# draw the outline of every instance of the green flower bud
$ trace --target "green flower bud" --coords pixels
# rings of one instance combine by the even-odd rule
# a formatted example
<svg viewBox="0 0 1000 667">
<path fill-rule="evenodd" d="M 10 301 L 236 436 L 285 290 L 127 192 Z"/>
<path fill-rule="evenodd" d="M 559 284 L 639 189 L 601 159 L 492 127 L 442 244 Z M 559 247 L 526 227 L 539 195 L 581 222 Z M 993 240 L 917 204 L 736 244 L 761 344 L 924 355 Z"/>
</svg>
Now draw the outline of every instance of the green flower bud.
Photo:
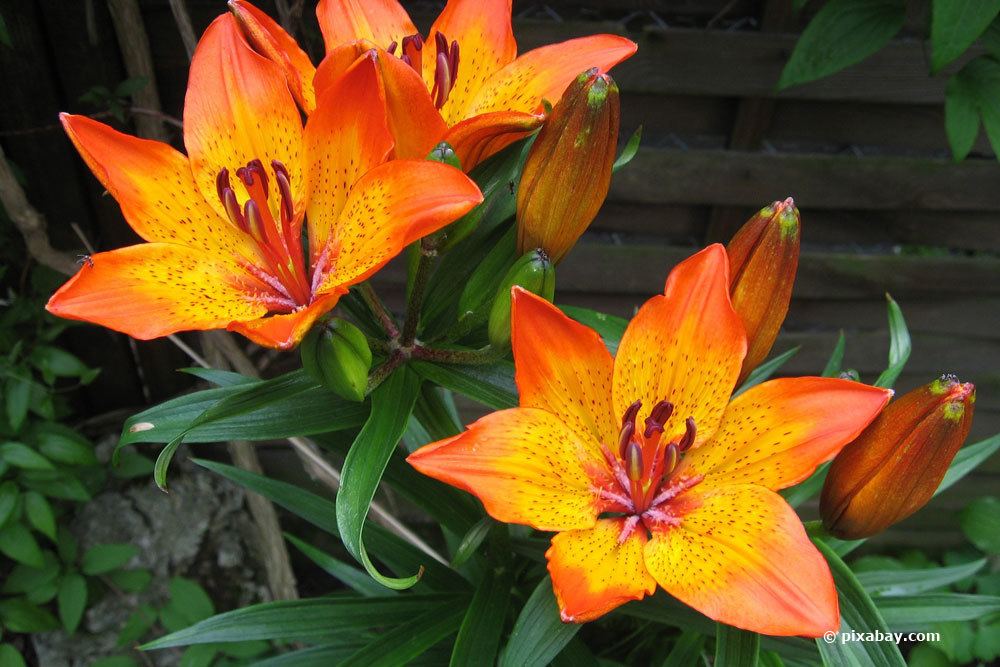
<svg viewBox="0 0 1000 667">
<path fill-rule="evenodd" d="M 336 318 L 329 322 L 313 328 L 304 339 L 300 347 L 303 368 L 310 376 L 337 395 L 348 400 L 359 402 L 364 399 L 372 360 L 372 354 L 365 336 L 358 328 L 346 320 Z"/>
<path fill-rule="evenodd" d="M 495 347 L 505 347 L 510 344 L 511 334 L 510 328 L 511 320 L 511 288 L 516 285 L 549 301 L 553 301 L 555 286 L 555 268 L 546 253 L 539 248 L 525 254 L 517 260 L 504 277 L 496 293 L 488 322 L 488 335 L 490 343 Z"/>
<path fill-rule="evenodd" d="M 461 170 L 460 160 L 450 144 L 446 142 L 441 142 L 431 150 L 427 157 L 428 160 L 443 163 Z"/>
</svg>

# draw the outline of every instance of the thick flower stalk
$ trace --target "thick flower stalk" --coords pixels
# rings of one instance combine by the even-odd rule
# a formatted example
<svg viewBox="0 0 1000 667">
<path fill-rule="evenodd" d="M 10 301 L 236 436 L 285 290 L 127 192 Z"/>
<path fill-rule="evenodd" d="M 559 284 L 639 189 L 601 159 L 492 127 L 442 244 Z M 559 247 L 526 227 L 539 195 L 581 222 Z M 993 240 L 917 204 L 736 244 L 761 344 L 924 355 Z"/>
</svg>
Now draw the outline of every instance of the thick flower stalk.
<svg viewBox="0 0 1000 667">
<path fill-rule="evenodd" d="M 360 54 L 372 48 L 393 57 L 379 59 L 379 70 L 389 110 L 389 123 L 396 139 L 396 154 L 400 157 L 423 157 L 442 140 L 454 147 L 465 170 L 538 128 L 544 119 L 543 101 L 556 104 L 569 83 L 581 72 L 593 66 L 605 71 L 633 55 L 637 47 L 631 40 L 615 35 L 595 35 L 537 48 L 519 56 L 511 21 L 511 0 L 450 0 L 426 36 L 422 36 L 397 0 L 321 0 L 316 11 L 326 48 L 326 57 L 315 71 L 304 53 L 278 24 L 244 0 L 230 0 L 230 5 L 254 48 L 280 65 L 309 113 L 309 99 L 334 83 Z"/>
<path fill-rule="evenodd" d="M 201 39 L 192 62 L 184 111 L 185 156 L 166 144 L 128 136 L 90 118 L 63 114 L 62 124 L 89 167 L 119 204 L 128 223 L 147 243 L 96 254 L 49 301 L 47 310 L 62 317 L 93 322 L 144 340 L 184 330 L 226 328 L 238 332 L 263 345 L 285 349 L 296 344 L 317 318 L 331 309 L 351 285 L 366 279 L 413 241 L 457 219 L 483 199 L 476 186 L 457 169 L 427 161 L 388 161 L 394 145 L 377 71 L 379 55 L 372 51 L 356 61 L 338 82 L 323 93 L 305 128 L 281 68 L 248 47 L 234 17 L 225 14 L 213 22 Z"/>
<path fill-rule="evenodd" d="M 765 634 L 818 636 L 839 626 L 837 597 L 830 571 L 794 512 L 776 492 L 802 481 L 855 437 L 878 415 L 891 392 L 846 380 L 809 377 L 771 380 L 730 400 L 747 347 L 744 328 L 729 299 L 729 261 L 723 247 L 715 244 L 678 265 L 666 281 L 665 293 L 646 302 L 629 325 L 613 358 L 596 332 L 566 317 L 553 305 L 527 292 L 514 290 L 512 345 L 521 407 L 486 415 L 461 434 L 423 447 L 407 459 L 421 472 L 477 495 L 493 518 L 556 532 L 546 556 L 562 618 L 568 622 L 590 621 L 625 603 L 652 594 L 657 586 L 715 620 Z"/>
<path fill-rule="evenodd" d="M 739 379 L 740 383 L 766 358 L 776 339 L 789 307 L 799 257 L 800 241 L 800 214 L 791 197 L 765 207 L 744 224 L 731 240 L 727 247 L 730 263 L 731 295 L 733 306 L 741 318 L 746 329 L 748 348 Z"/>
<path fill-rule="evenodd" d="M 843 539 L 858 539 L 871 536 L 908 517 L 924 506 L 933 496 L 971 428 L 976 396 L 974 384 L 959 382 L 954 376 L 946 375 L 893 401 L 860 437 L 841 452 L 832 463 L 822 491 L 820 509 L 825 528 L 832 534 Z"/>
<path fill-rule="evenodd" d="M 562 260 L 597 215 L 609 190 L 617 146 L 620 118 L 618 87 L 610 77 L 593 68 L 575 78 L 552 111 L 534 142 L 525 163 L 517 195 L 517 231 L 518 251 L 522 253 L 538 248 L 544 249 L 555 264 Z"/>
</svg>

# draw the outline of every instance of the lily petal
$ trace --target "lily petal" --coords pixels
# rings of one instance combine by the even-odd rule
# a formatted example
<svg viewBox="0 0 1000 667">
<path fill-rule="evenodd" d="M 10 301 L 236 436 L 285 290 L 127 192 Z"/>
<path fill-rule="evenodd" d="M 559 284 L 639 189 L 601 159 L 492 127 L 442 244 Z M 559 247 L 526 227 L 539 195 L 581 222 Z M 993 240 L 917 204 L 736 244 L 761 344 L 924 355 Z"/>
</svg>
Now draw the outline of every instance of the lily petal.
<svg viewBox="0 0 1000 667">
<path fill-rule="evenodd" d="M 554 105 L 572 80 L 582 72 L 593 67 L 606 71 L 633 55 L 638 47 L 633 41 L 615 35 L 603 34 L 569 40 L 561 43 L 540 47 L 524 54 L 485 81 L 464 112 L 464 118 L 496 111 L 518 111 L 528 113 L 540 112 L 543 99 Z"/>
<path fill-rule="evenodd" d="M 319 95 L 338 80 L 358 58 L 373 50 L 387 109 L 389 126 L 395 141 L 394 157 L 405 159 L 424 159 L 437 143 L 441 141 L 447 131 L 447 126 L 432 101 L 424 82 L 413 68 L 369 42 L 354 42 L 338 47 L 329 53 L 317 69 L 315 84 Z"/>
<path fill-rule="evenodd" d="M 461 435 L 423 447 L 409 456 L 407 461 L 424 474 L 467 491 L 480 499 L 491 516 L 502 522 L 525 524 L 540 530 L 567 530 L 589 528 L 596 524 L 598 511 L 595 494 L 591 491 L 592 477 L 587 468 L 592 444 L 585 444 L 556 417 L 543 410 L 532 408 L 515 408 L 490 414 L 474 423 Z"/>
<path fill-rule="evenodd" d="M 252 47 L 259 53 L 281 67 L 285 74 L 287 83 L 296 100 L 307 114 L 312 112 L 316 102 L 313 84 L 315 69 L 309 57 L 299 46 L 295 39 L 267 14 L 245 0 L 230 0 L 229 5 L 244 31 Z"/>
<path fill-rule="evenodd" d="M 359 40 L 367 40 L 387 49 L 392 42 L 400 43 L 403 37 L 419 33 L 402 6 L 395 0 L 320 0 L 316 12 L 326 48 L 327 54 L 342 44 Z"/>
<path fill-rule="evenodd" d="M 213 21 L 200 40 L 192 61 L 184 111 L 184 139 L 196 181 L 203 195 L 221 215 L 225 214 L 217 193 L 216 178 L 224 167 L 232 173 L 256 158 L 261 160 L 269 172 L 272 159 L 280 161 L 288 170 L 293 198 L 297 208 L 301 205 L 304 188 L 301 157 L 302 127 L 299 111 L 289 91 L 283 71 L 278 66 L 252 50 L 243 38 L 235 19 L 231 14 L 225 14 Z M 274 220 L 280 219 L 280 190 L 271 184 L 269 202 Z M 232 178 L 233 186 L 242 192 L 243 186 L 238 178 Z"/>
<path fill-rule="evenodd" d="M 289 349 L 298 344 L 319 317 L 333 309 L 341 296 L 346 293 L 347 289 L 341 289 L 317 297 L 311 304 L 292 313 L 272 315 L 247 322 L 234 321 L 229 324 L 227 329 L 240 333 L 256 343 L 270 348 Z"/>
<path fill-rule="evenodd" d="M 543 114 L 501 111 L 478 115 L 463 121 L 449 129 L 444 138 L 454 149 L 464 171 L 468 172 L 481 162 L 516 141 L 523 138 L 542 125 L 545 119 Z"/>
<path fill-rule="evenodd" d="M 645 548 L 645 563 L 652 576 L 670 594 L 714 620 L 747 630 L 769 635 L 818 637 L 839 627 L 838 600 L 831 573 L 823 557 L 810 542 L 795 512 L 774 492 L 759 486 L 746 484 L 713 488 L 699 495 L 693 490 L 687 493 L 694 495 L 678 526 L 654 531 Z"/>
<path fill-rule="evenodd" d="M 435 44 L 436 34 L 441 33 L 450 45 L 454 40 L 459 45 L 459 63 L 453 87 L 441 111 L 450 126 L 467 117 L 464 111 L 489 77 L 513 61 L 518 53 L 511 22 L 512 0 L 448 0 L 447 5 L 431 28 L 425 48 L 431 50 L 423 56 L 426 63 L 423 68 L 424 79 L 429 90 L 433 87 L 435 69 L 432 58 L 436 55 Z"/>
<path fill-rule="evenodd" d="M 380 87 L 374 57 L 362 57 L 333 85 L 323 91 L 317 108 L 307 122 L 304 138 L 308 174 L 307 213 L 311 260 L 314 265 L 324 251 L 329 252 L 327 244 L 355 183 L 367 172 L 388 159 L 393 143 L 386 120 L 385 101 Z"/>
<path fill-rule="evenodd" d="M 621 415 L 636 400 L 642 400 L 641 418 L 658 402 L 666 399 L 674 404 L 674 411 L 665 426 L 664 438 L 674 439 L 685 432 L 685 420 L 693 416 L 697 429 L 696 443 L 704 442 L 715 432 L 736 382 L 746 350 L 746 339 L 742 323 L 732 307 L 728 291 L 728 262 L 724 248 L 716 243 L 677 265 L 668 276 L 664 295 L 654 297 L 644 304 L 630 323 L 621 341 L 616 355 L 613 382 L 614 414 Z"/>
<path fill-rule="evenodd" d="M 180 331 L 223 328 L 235 320 L 251 320 L 264 316 L 269 309 L 251 294 L 245 285 L 250 277 L 232 273 L 232 266 L 217 260 L 212 254 L 184 246 L 162 243 L 147 243 L 91 255 L 89 262 L 51 297 L 46 307 L 48 311 L 60 317 L 90 322 L 145 340 L 160 337 Z"/>
<path fill-rule="evenodd" d="M 260 262 L 259 250 L 249 237 L 222 218 L 202 195 L 195 182 L 188 158 L 167 144 L 126 135 L 88 117 L 62 114 L 60 119 L 68 135 L 96 177 L 119 204 L 125 218 L 133 229 L 146 241 L 179 244 L 206 252 L 222 260 Z"/>
<path fill-rule="evenodd" d="M 593 620 L 629 601 L 640 599 L 655 592 L 656 582 L 646 569 L 643 552 L 647 539 L 643 526 L 626 527 L 627 518 L 600 519 L 593 528 L 561 532 L 553 537 L 551 546 L 546 553 L 554 591 L 563 621 L 580 623 Z"/>
<path fill-rule="evenodd" d="M 512 300 L 512 343 L 521 407 L 540 408 L 558 417 L 579 436 L 581 441 L 593 444 L 616 442 L 618 437 L 611 401 L 613 359 L 598 334 L 588 327 L 574 321 L 549 302 L 520 288 L 514 288 Z M 602 460 L 602 450 L 598 446 L 590 453 L 595 460 Z"/>
<path fill-rule="evenodd" d="M 683 468 L 705 476 L 705 483 L 730 484 L 753 483 L 775 490 L 792 486 L 807 478 L 817 466 L 831 459 L 847 444 L 855 439 L 881 411 L 892 395 L 892 391 L 841 379 L 809 377 L 775 379 L 750 389 L 730 403 L 713 438 L 688 452 L 682 463 Z"/>
<path fill-rule="evenodd" d="M 334 267 L 318 291 L 325 292 L 336 286 L 347 286 L 363 281 L 376 272 L 410 243 L 438 230 L 460 217 L 483 200 L 477 185 L 460 171 L 444 164 L 426 161 L 393 160 L 371 170 L 355 184 L 331 235 L 331 260 Z"/>
</svg>

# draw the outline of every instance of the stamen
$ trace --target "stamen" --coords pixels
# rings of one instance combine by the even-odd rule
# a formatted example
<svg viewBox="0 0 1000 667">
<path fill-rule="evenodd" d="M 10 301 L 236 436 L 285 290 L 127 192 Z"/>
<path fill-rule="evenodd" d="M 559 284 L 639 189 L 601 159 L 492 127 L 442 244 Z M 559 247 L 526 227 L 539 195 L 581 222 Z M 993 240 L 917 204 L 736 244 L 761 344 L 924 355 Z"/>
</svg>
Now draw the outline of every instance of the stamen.
<svg viewBox="0 0 1000 667">
<path fill-rule="evenodd" d="M 679 451 L 677 445 L 671 442 L 664 450 L 663 461 L 663 475 L 669 475 L 677 466 L 679 459 Z"/>
<path fill-rule="evenodd" d="M 398 44 L 396 41 L 392 41 L 386 50 L 390 55 L 395 55 L 396 47 L 397 49 Z"/>
<path fill-rule="evenodd" d="M 451 86 L 453 86 L 457 76 L 459 61 L 459 45 L 457 41 L 452 41 L 449 53 L 449 69 L 451 81 Z"/>
<path fill-rule="evenodd" d="M 620 433 L 619 446 L 618 450 L 621 457 L 624 461 L 626 458 L 626 448 L 633 438 L 635 429 L 635 424 L 633 420 L 624 424 Z"/>
<path fill-rule="evenodd" d="M 631 422 L 634 427 L 635 420 L 638 412 L 641 408 L 642 404 L 642 400 L 637 400 L 627 408 L 623 416 L 622 422 L 623 426 L 627 423 Z"/>
<path fill-rule="evenodd" d="M 221 199 L 227 215 L 232 223 L 245 232 L 248 231 L 247 223 L 240 209 L 235 193 L 232 188 L 226 187 L 222 193 Z"/>
<path fill-rule="evenodd" d="M 641 480 L 643 472 L 642 448 L 633 440 L 627 444 L 625 451 L 625 467 L 628 477 L 631 482 L 637 482 Z"/>
<path fill-rule="evenodd" d="M 670 401 L 662 400 L 655 405 L 650 414 L 645 421 L 645 426 L 644 437 L 648 439 L 652 437 L 655 433 L 662 433 L 667 420 L 669 419 L 673 412 L 674 406 Z"/>
<path fill-rule="evenodd" d="M 290 177 L 288 171 L 280 161 L 275 160 L 271 162 L 275 173 L 275 178 L 280 195 L 281 201 L 282 214 L 290 221 L 294 216 L 294 205 L 290 185 Z"/>
<path fill-rule="evenodd" d="M 435 97 L 435 106 L 439 109 L 443 107 L 447 99 L 451 84 L 450 75 L 448 69 L 448 60 L 445 53 L 439 53 L 437 57 L 435 75 L 434 91 Z"/>
<path fill-rule="evenodd" d="M 679 453 L 684 453 L 689 450 L 694 443 L 697 432 L 696 424 L 693 417 L 688 417 L 685 423 L 686 431 L 678 444 Z"/>
<path fill-rule="evenodd" d="M 592 487 L 592 491 L 601 499 L 615 504 L 623 508 L 629 512 L 635 512 L 634 506 L 630 498 L 621 494 L 616 493 L 600 487 Z"/>
<path fill-rule="evenodd" d="M 702 481 L 704 477 L 700 474 L 680 480 L 669 486 L 656 496 L 650 504 L 650 507 L 655 507 L 676 497 L 680 494 L 696 485 Z"/>
<path fill-rule="evenodd" d="M 632 515 L 626 519 L 618 538 L 618 544 L 622 545 L 635 530 L 640 520 L 640 517 L 636 515 Z"/>
<path fill-rule="evenodd" d="M 417 73 L 422 75 L 422 49 L 424 43 L 422 37 L 418 34 L 403 37 L 401 44 L 401 60 L 412 67 Z"/>
<path fill-rule="evenodd" d="M 218 173 L 216 180 L 217 193 L 220 200 L 224 200 L 224 192 L 227 190 L 231 190 L 231 187 L 228 169 L 224 168 Z"/>
<path fill-rule="evenodd" d="M 329 254 L 329 245 L 325 245 L 322 252 L 317 259 L 312 269 L 311 292 L 313 295 L 317 292 L 320 286 L 325 279 L 327 272 L 327 265 Z"/>
<path fill-rule="evenodd" d="M 254 276 L 288 299 L 293 301 L 293 298 L 282 282 L 270 274 L 251 264 L 248 264 L 244 267 Z"/>
<path fill-rule="evenodd" d="M 244 217 L 250 234 L 259 240 L 263 240 L 265 236 L 264 224 L 259 207 L 253 199 L 248 199 L 244 206 Z"/>
</svg>

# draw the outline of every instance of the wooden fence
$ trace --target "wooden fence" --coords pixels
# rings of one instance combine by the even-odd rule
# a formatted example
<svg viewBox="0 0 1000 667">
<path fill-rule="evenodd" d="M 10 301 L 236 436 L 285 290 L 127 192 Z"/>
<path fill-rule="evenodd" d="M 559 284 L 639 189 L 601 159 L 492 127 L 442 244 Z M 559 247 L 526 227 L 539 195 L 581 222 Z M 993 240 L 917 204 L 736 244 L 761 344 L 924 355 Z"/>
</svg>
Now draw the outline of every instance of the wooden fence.
<svg viewBox="0 0 1000 667">
<path fill-rule="evenodd" d="M 949 371 L 977 384 L 979 397 L 973 437 L 1000 432 L 1000 166 L 982 136 L 968 161 L 956 164 L 949 157 L 943 122 L 945 75 L 929 77 L 927 48 L 913 32 L 922 17 L 911 18 L 911 29 L 869 60 L 824 80 L 775 94 L 775 83 L 806 17 L 793 15 L 787 1 L 599 0 L 587 3 L 561 0 L 545 3 L 517 2 L 515 31 L 522 49 L 595 32 L 625 33 L 641 45 L 637 56 L 612 72 L 622 89 L 623 133 L 644 125 L 643 148 L 632 164 L 617 175 L 609 200 L 589 233 L 559 270 L 560 301 L 626 315 L 661 286 L 670 266 L 706 242 L 727 239 L 748 215 L 770 201 L 794 195 L 803 213 L 803 255 L 793 303 L 776 353 L 798 344 L 803 348 L 786 368 L 789 373 L 813 373 L 821 369 L 842 327 L 847 335 L 846 364 L 870 380 L 884 367 L 887 351 L 885 292 L 900 302 L 913 334 L 913 357 L 898 386 L 903 391 Z M 0 112 L 2 146 L 24 174 L 32 200 L 48 217 L 53 238 L 65 248 L 78 245 L 67 223 L 76 220 L 103 249 L 128 243 L 132 235 L 54 123 L 57 110 L 89 111 L 76 100 L 93 85 L 112 86 L 127 77 L 104 1 L 0 3 L 15 44 L 13 50 L 0 47 L 0 66 L 5 92 Z M 160 98 L 167 113 L 180 115 L 187 59 L 166 0 L 142 0 L 143 18 L 153 52 Z M 76 346 L 107 367 L 114 384 L 92 399 L 95 406 L 134 405 L 140 381 L 128 345 L 118 336 L 94 330 L 81 334 Z M 921 514 L 920 527 L 954 526 L 953 512 L 971 497 L 996 490 L 1000 475 L 999 457 Z M 166 344 L 138 344 L 139 366 L 154 399 L 178 390 L 180 380 L 169 370 L 184 363 Z M 188 0 L 197 31 L 225 4 Z M 418 23 L 428 24 L 436 3 L 411 3 Z M 892 534 L 895 541 L 921 543 L 922 533 L 904 527 Z M 400 272 L 391 270 L 381 277 L 382 286 L 398 294 Z"/>
</svg>

